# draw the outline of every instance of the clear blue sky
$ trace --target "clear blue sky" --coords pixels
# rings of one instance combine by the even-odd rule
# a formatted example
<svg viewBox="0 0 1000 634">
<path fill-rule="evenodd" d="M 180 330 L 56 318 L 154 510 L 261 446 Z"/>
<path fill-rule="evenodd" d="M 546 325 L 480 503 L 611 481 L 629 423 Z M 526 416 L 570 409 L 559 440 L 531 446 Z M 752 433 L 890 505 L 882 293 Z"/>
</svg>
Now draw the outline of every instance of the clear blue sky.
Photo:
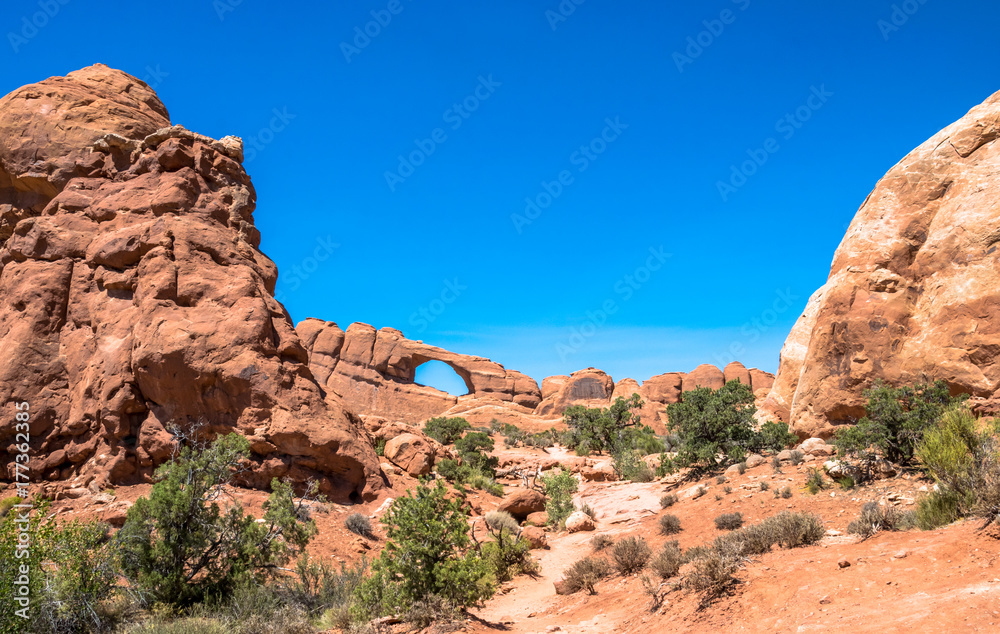
<svg viewBox="0 0 1000 634">
<path fill-rule="evenodd" d="M 833 253 L 854 213 L 881 175 L 915 146 L 1000 88 L 1000 5 L 966 0 L 800 2 L 748 0 L 688 3 L 608 0 L 486 2 L 409 0 L 275 6 L 258 0 L 104 4 L 51 0 L 50 16 L 36 17 L 47 3 L 17 0 L 5 3 L 2 92 L 99 61 L 153 83 L 177 124 L 217 137 L 233 133 L 259 144 L 247 166 L 259 194 L 256 222 L 264 236 L 262 248 L 280 266 L 279 294 L 296 322 L 309 316 L 399 328 L 409 337 L 490 358 L 538 378 L 596 365 L 618 379 L 689 370 L 699 363 L 732 360 L 775 371 L 781 344 L 812 291 L 825 282 Z M 732 172 L 752 156 L 768 159 L 744 180 Z M 526 211 L 526 197 L 550 205 Z M 400 167 L 400 155 L 421 164 Z M 558 8 L 575 8 L 563 21 Z"/>
</svg>

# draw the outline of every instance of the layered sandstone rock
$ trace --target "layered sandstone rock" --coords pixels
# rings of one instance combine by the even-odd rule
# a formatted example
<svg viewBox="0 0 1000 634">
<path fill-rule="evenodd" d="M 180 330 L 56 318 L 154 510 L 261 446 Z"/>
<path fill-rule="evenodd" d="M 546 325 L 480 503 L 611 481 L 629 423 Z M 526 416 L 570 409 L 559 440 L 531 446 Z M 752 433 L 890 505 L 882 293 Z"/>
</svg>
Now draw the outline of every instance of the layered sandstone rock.
<svg viewBox="0 0 1000 634">
<path fill-rule="evenodd" d="M 307 319 L 297 324 L 296 331 L 306 350 L 313 374 L 323 387 L 371 425 L 381 426 L 390 421 L 417 424 L 437 416 L 466 418 L 474 427 L 488 425 L 494 420 L 515 425 L 529 432 L 539 432 L 561 424 L 563 412 L 570 406 L 609 407 L 617 397 L 628 398 L 637 392 L 645 402 L 640 414 L 642 422 L 651 425 L 659 434 L 666 431 L 666 406 L 679 401 L 682 392 L 700 387 L 720 388 L 726 380 L 740 380 L 764 396 L 775 381 L 772 374 L 734 362 L 723 370 L 705 363 L 689 373 L 672 372 L 654 376 L 641 383 L 630 378 L 615 382 L 607 373 L 595 368 L 544 378 L 540 388 L 530 377 L 484 358 L 459 354 L 405 338 L 400 331 L 389 328 L 376 329 L 364 323 L 353 323 L 344 331 L 335 322 Z M 465 382 L 468 394 L 456 396 L 414 382 L 416 368 L 431 359 L 448 364 Z"/>
<path fill-rule="evenodd" d="M 171 125 L 164 106 L 146 84 L 122 72 L 98 65 L 20 89 L 0 100 L 0 401 L 3 405 L 2 438 L 13 440 L 14 402 L 30 403 L 33 478 L 60 479 L 95 487 L 139 481 L 172 453 L 171 426 L 214 434 L 236 430 L 251 438 L 254 468 L 247 483 L 265 487 L 275 475 L 301 482 L 314 477 L 328 495 L 343 498 L 371 495 L 382 483 L 377 458 L 358 421 L 322 393 L 307 365 L 308 358 L 283 307 L 273 297 L 278 270 L 259 250 L 259 234 L 252 223 L 256 192 L 242 166 L 242 142 L 230 137 L 217 141 Z"/>
<path fill-rule="evenodd" d="M 954 393 L 963 392 L 985 399 L 1000 397 L 1000 232 L 1000 142 L 1000 96 L 999 92 L 913 151 L 883 177 L 858 211 L 834 257 L 828 282 L 814 295 L 784 347 L 777 379 L 767 402 L 776 413 L 788 412 L 794 430 L 802 437 L 828 438 L 839 425 L 853 423 L 864 414 L 862 391 L 879 378 L 895 385 L 944 379 Z"/>
<path fill-rule="evenodd" d="M 418 423 L 442 413 L 459 404 L 459 397 L 414 383 L 416 368 L 427 361 L 435 360 L 448 364 L 465 382 L 470 399 L 501 402 L 533 410 L 542 398 L 535 379 L 484 358 L 459 354 L 405 338 L 400 331 L 390 328 L 376 329 L 370 325 L 359 323 L 351 324 L 345 332 L 334 323 L 310 318 L 298 324 L 296 331 L 304 344 L 315 376 L 325 389 L 341 397 L 349 409 L 360 414 L 378 416 L 409 423 Z"/>
</svg>

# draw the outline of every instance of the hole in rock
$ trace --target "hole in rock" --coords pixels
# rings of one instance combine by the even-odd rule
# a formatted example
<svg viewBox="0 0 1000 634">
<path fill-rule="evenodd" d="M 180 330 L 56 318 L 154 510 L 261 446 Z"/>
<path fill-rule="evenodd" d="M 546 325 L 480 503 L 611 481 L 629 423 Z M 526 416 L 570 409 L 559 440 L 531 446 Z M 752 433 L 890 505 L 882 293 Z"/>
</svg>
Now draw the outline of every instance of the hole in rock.
<svg viewBox="0 0 1000 634">
<path fill-rule="evenodd" d="M 461 396 L 470 393 L 471 389 L 460 375 L 449 365 L 440 361 L 431 360 L 423 363 L 415 369 L 414 382 L 420 385 L 434 388 L 455 396 Z"/>
</svg>

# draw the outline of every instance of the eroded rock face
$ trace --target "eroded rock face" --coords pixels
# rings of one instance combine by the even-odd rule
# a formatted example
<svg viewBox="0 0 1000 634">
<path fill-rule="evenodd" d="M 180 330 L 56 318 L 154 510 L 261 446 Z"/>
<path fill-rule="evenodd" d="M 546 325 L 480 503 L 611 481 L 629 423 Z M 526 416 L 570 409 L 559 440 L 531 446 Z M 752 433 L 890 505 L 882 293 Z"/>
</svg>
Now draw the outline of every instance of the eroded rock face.
<svg viewBox="0 0 1000 634">
<path fill-rule="evenodd" d="M 540 388 L 530 377 L 484 358 L 459 354 L 405 338 L 400 331 L 389 328 L 376 329 L 368 324 L 353 323 L 344 331 L 335 322 L 307 319 L 296 325 L 296 331 L 306 350 L 312 372 L 323 388 L 343 401 L 347 408 L 366 420 L 393 421 L 416 424 L 437 416 L 466 418 L 473 426 L 488 425 L 493 420 L 516 425 L 529 432 L 536 432 L 560 425 L 565 408 L 576 405 L 593 408 L 609 407 L 617 397 L 628 398 L 637 392 L 645 402 L 640 411 L 641 421 L 661 433 L 666 433 L 666 405 L 678 402 L 683 391 L 703 387 L 720 388 L 726 380 L 739 380 L 761 394 L 761 403 L 774 382 L 774 375 L 755 368 L 748 369 L 738 362 L 729 363 L 724 371 L 713 365 L 703 364 L 690 373 L 674 372 L 654 376 L 641 383 L 629 377 L 615 383 L 611 376 L 597 368 L 588 368 L 566 375 L 545 377 Z M 466 384 L 468 395 L 456 396 L 414 382 L 416 367 L 429 360 L 441 361 L 451 366 Z"/>
<path fill-rule="evenodd" d="M 218 141 L 170 125 L 165 107 L 146 85 L 127 74 L 98 65 L 19 89 L 0 100 L 0 400 L 3 404 L 2 438 L 13 439 L 14 402 L 30 402 L 34 477 L 97 486 L 140 481 L 173 451 L 169 426 L 199 426 L 209 434 L 238 431 L 251 438 L 254 468 L 246 483 L 266 487 L 273 476 L 300 482 L 316 477 L 328 495 L 341 498 L 371 495 L 382 483 L 376 455 L 356 420 L 333 400 L 326 400 L 307 365 L 308 358 L 283 307 L 273 297 L 278 270 L 259 250 L 259 234 L 253 223 L 255 191 L 242 165 L 242 142 L 231 137 Z"/>
<path fill-rule="evenodd" d="M 342 398 L 349 409 L 360 414 L 378 416 L 409 423 L 417 423 L 441 414 L 458 403 L 460 398 L 413 382 L 416 368 L 427 361 L 434 360 L 446 363 L 463 379 L 469 392 L 468 399 L 505 402 L 532 410 L 539 404 L 542 396 L 534 379 L 485 358 L 459 354 L 405 338 L 400 331 L 390 328 L 376 329 L 370 325 L 359 323 L 351 324 L 345 332 L 334 323 L 310 318 L 298 324 L 296 330 L 308 353 L 310 364 L 317 379 L 324 388 Z"/>
<path fill-rule="evenodd" d="M 999 92 L 913 151 L 883 177 L 858 211 L 834 257 L 828 282 L 813 296 L 785 346 L 776 382 L 768 400 L 776 412 L 788 411 L 793 429 L 802 437 L 829 438 L 838 425 L 853 423 L 864 414 L 862 392 L 878 378 L 896 385 L 945 379 L 953 393 L 964 392 L 985 399 L 996 398 L 1000 389 L 1000 243 L 1000 142 L 1000 96 Z"/>
</svg>

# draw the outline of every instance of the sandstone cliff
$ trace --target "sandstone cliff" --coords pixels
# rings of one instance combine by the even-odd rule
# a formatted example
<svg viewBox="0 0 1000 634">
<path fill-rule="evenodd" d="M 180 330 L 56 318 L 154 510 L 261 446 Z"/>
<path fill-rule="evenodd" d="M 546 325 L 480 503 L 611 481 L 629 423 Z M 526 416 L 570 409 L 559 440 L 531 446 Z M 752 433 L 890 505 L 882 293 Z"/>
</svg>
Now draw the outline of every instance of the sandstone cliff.
<svg viewBox="0 0 1000 634">
<path fill-rule="evenodd" d="M 274 475 L 300 482 L 317 477 L 327 494 L 344 498 L 370 495 L 383 483 L 376 456 L 358 421 L 321 391 L 307 365 L 308 358 L 283 307 L 273 297 L 278 270 L 259 250 L 259 234 L 252 223 L 256 192 L 242 166 L 242 141 L 231 137 L 217 141 L 171 125 L 166 109 L 149 86 L 125 73 L 98 65 L 18 89 L 0 100 L 0 392 L 2 439 L 13 441 L 14 402 L 27 401 L 31 409 L 32 477 L 94 488 L 143 480 L 173 449 L 166 427 L 199 425 L 209 432 L 239 431 L 252 439 L 254 470 L 247 483 L 264 487 Z"/>
<path fill-rule="evenodd" d="M 963 392 L 984 399 L 1000 397 L 1000 228 L 1000 96 L 999 92 L 917 148 L 887 173 L 861 206 L 835 254 L 828 281 L 812 298 L 784 347 L 776 381 L 766 405 L 769 411 L 789 421 L 800 437 L 830 436 L 838 425 L 851 423 L 864 414 L 862 391 L 879 378 L 896 385 L 945 379 L 954 393 Z"/>
</svg>

